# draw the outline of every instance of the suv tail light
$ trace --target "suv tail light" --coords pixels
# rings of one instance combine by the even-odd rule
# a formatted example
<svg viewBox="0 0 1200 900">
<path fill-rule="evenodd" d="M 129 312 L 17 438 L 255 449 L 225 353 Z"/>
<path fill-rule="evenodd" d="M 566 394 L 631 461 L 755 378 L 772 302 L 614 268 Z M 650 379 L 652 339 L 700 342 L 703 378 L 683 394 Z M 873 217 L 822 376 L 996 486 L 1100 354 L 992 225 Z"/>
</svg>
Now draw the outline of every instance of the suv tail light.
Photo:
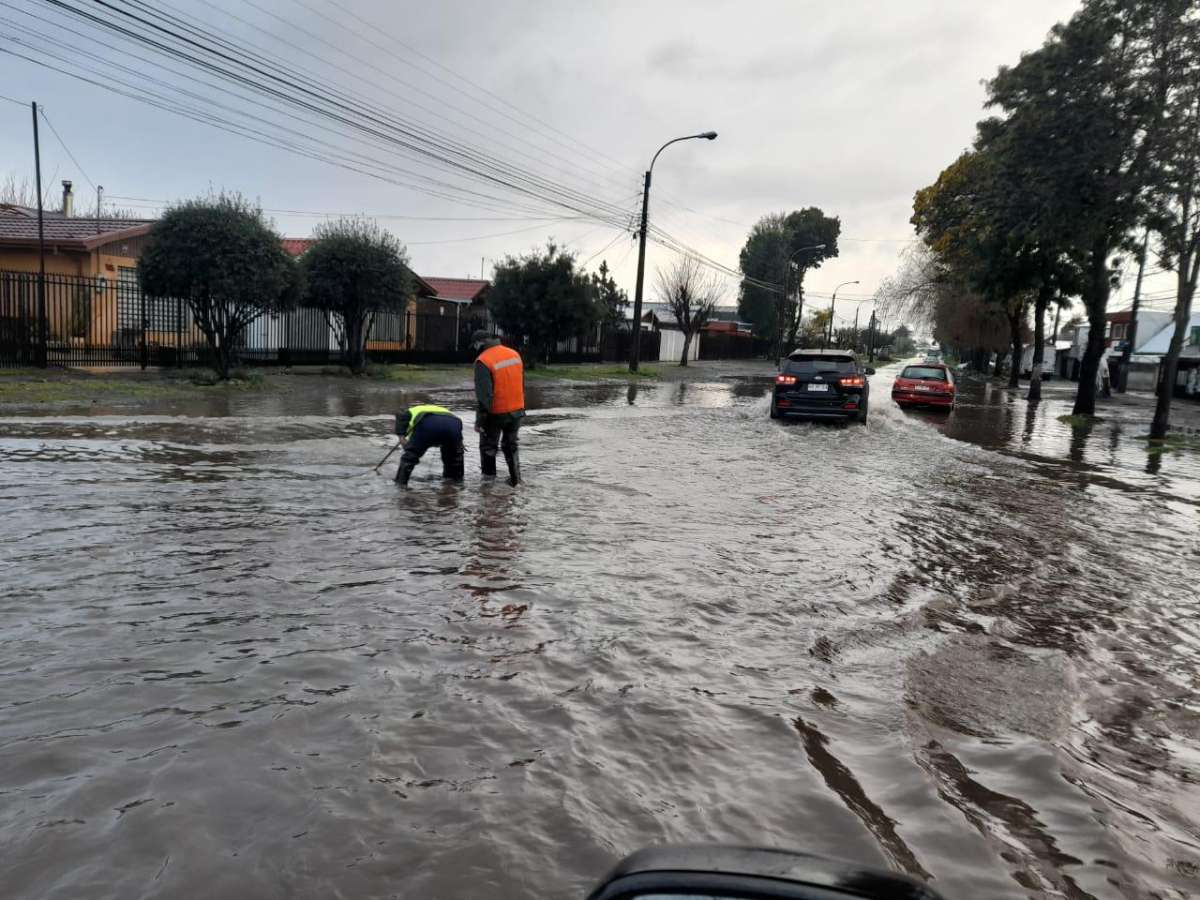
<svg viewBox="0 0 1200 900">
<path fill-rule="evenodd" d="M 777 385 L 794 385 L 797 380 L 795 376 L 782 374 L 776 376 L 775 381 Z"/>
<path fill-rule="evenodd" d="M 863 387 L 865 383 L 865 379 L 861 376 L 849 376 L 840 378 L 839 382 L 842 387 Z"/>
</svg>

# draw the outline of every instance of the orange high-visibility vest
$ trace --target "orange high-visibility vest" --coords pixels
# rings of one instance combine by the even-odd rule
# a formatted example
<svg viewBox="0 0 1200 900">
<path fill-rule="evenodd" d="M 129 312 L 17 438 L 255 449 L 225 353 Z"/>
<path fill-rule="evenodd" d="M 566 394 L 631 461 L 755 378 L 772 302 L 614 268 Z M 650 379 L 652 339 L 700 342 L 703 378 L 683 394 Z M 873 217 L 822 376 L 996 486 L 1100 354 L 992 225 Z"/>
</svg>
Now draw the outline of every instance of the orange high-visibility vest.
<svg viewBox="0 0 1200 900">
<path fill-rule="evenodd" d="M 477 361 L 486 366 L 491 373 L 493 384 L 493 392 L 490 413 L 499 415 L 524 409 L 525 404 L 524 397 L 523 363 L 520 354 L 508 347 L 498 345 L 482 351 Z"/>
</svg>

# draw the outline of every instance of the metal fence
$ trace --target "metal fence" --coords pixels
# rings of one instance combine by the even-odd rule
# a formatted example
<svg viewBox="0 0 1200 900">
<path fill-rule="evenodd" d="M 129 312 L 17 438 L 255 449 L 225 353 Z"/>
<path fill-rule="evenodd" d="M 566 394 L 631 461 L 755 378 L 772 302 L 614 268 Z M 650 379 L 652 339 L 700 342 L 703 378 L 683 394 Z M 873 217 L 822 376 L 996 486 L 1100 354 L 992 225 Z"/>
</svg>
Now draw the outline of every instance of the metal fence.
<svg viewBox="0 0 1200 900">
<path fill-rule="evenodd" d="M 186 301 L 147 295 L 140 290 L 134 270 L 122 270 L 116 279 L 46 274 L 43 299 L 38 289 L 39 276 L 35 273 L 0 271 L 0 366 L 192 366 L 206 363 L 210 351 Z M 468 342 L 479 321 L 466 317 L 408 311 L 377 313 L 368 332 L 367 358 L 376 362 L 443 363 L 468 362 L 474 357 Z M 302 306 L 293 310 L 263 315 L 250 324 L 240 336 L 238 354 L 243 363 L 253 365 L 308 365 L 340 362 L 344 356 L 337 329 L 322 310 Z"/>
</svg>

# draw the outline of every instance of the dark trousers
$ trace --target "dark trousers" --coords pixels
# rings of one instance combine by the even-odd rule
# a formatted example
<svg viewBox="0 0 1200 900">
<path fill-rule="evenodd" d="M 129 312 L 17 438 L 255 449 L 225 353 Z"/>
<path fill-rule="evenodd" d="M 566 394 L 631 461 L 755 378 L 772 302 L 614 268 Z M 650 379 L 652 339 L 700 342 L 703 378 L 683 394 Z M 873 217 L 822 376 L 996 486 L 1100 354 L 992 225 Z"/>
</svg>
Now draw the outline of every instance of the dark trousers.
<svg viewBox="0 0 1200 900">
<path fill-rule="evenodd" d="M 480 446 L 482 471 L 484 475 L 495 475 L 497 470 L 497 452 L 502 451 L 511 467 L 517 458 L 521 418 L 512 414 L 503 415 L 487 415 L 481 423 Z"/>
<path fill-rule="evenodd" d="M 440 414 L 427 414 L 421 418 L 410 437 L 401 458 L 397 479 L 406 482 L 408 476 L 428 449 L 435 446 L 439 447 L 442 460 L 444 478 L 462 480 L 464 476 L 464 448 L 461 420 L 456 416 Z"/>
</svg>

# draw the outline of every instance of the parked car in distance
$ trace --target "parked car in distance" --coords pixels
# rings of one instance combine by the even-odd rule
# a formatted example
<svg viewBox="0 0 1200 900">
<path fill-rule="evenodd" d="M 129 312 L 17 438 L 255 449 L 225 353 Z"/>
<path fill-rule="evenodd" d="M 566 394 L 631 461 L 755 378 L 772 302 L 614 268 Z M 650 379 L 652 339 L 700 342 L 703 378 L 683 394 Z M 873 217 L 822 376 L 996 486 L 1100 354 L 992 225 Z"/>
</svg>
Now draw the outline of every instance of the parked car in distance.
<svg viewBox="0 0 1200 900">
<path fill-rule="evenodd" d="M 892 390 L 892 398 L 902 408 L 920 405 L 950 409 L 954 404 L 957 390 L 954 376 L 949 367 L 939 363 L 921 363 L 923 364 L 906 366 L 896 378 Z"/>
<path fill-rule="evenodd" d="M 803 418 L 866 422 L 869 408 L 869 377 L 875 369 L 863 366 L 851 350 L 795 350 L 783 362 L 780 373 L 776 376 L 770 409 L 771 418 Z"/>
</svg>

